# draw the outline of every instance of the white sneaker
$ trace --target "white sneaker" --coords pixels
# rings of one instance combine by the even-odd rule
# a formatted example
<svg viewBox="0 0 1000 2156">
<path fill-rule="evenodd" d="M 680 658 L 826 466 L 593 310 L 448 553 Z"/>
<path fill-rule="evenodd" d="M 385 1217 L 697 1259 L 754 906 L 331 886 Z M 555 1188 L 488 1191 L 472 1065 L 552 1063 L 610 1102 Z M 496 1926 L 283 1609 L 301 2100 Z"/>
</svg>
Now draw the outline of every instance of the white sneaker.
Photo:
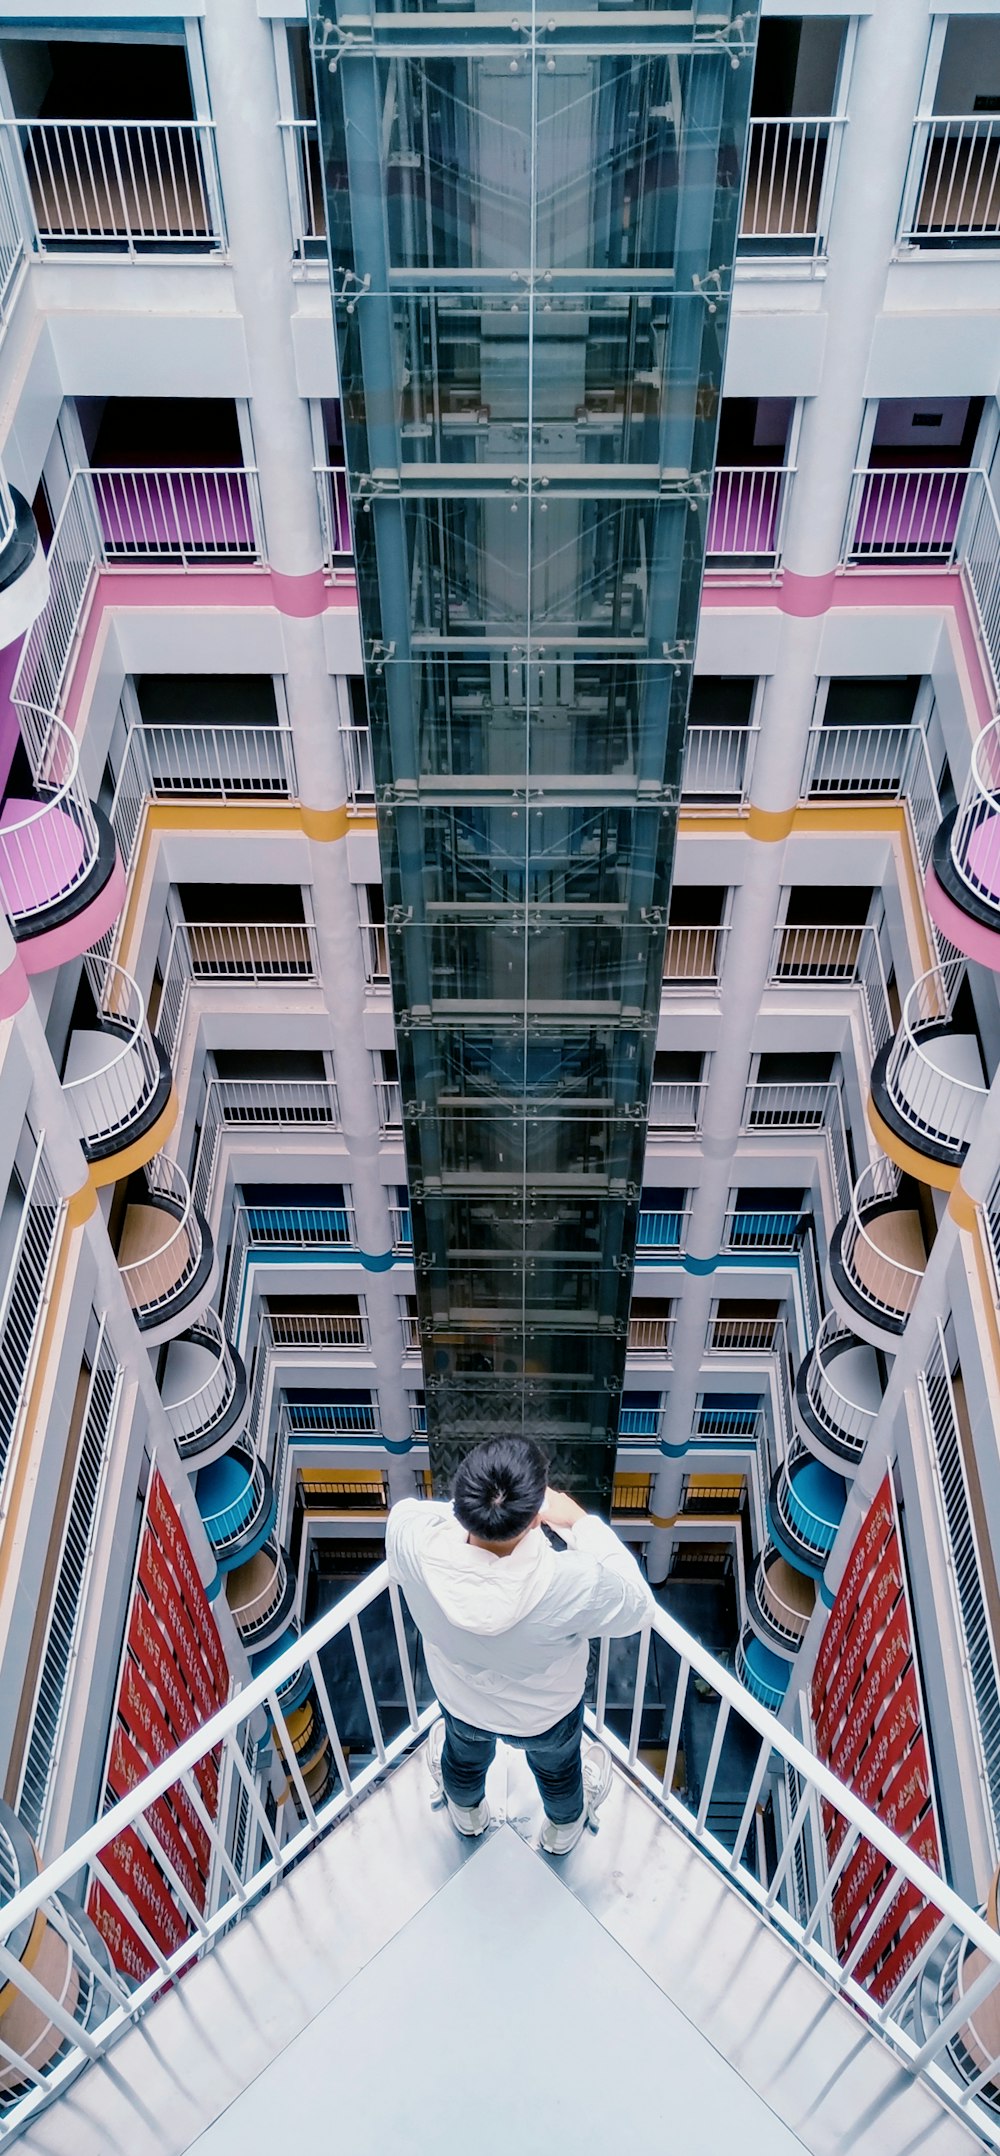
<svg viewBox="0 0 1000 2156">
<path fill-rule="evenodd" d="M 485 1797 L 477 1807 L 463 1807 L 453 1803 L 444 1790 L 441 1760 L 446 1734 L 444 1720 L 439 1720 L 432 1727 L 425 1754 L 434 1790 L 431 1800 L 432 1809 L 446 1804 L 451 1822 L 457 1831 L 464 1836 L 474 1838 L 484 1834 L 491 1821 L 491 1810 Z"/>
<path fill-rule="evenodd" d="M 589 1746 L 583 1758 L 584 1810 L 577 1820 L 559 1825 L 546 1817 L 539 1838 L 539 1847 L 546 1853 L 557 1856 L 569 1853 L 580 1840 L 587 1825 L 594 1833 L 598 1831 L 596 1812 L 609 1793 L 612 1782 L 612 1767 L 609 1754 L 603 1745 L 596 1743 Z"/>
</svg>

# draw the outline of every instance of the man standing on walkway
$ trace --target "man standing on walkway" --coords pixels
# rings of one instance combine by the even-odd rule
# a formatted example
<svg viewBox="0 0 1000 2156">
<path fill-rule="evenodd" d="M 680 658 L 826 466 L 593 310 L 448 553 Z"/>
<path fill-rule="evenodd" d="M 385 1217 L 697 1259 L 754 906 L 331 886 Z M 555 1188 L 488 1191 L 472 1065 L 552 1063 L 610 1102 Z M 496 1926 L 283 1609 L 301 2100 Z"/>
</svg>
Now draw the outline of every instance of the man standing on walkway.
<svg viewBox="0 0 1000 2156">
<path fill-rule="evenodd" d="M 426 1664 L 444 1715 L 431 1731 L 428 1759 L 432 1777 L 457 1831 L 472 1837 L 483 1833 L 491 1820 L 484 1785 L 498 1737 L 524 1750 L 545 1807 L 539 1846 L 550 1855 L 563 1855 L 574 1847 L 610 1788 L 611 1764 L 603 1745 L 582 1746 L 583 1702 L 590 1639 L 626 1637 L 646 1623 L 655 1605 L 636 1561 L 608 1525 L 564 1494 L 547 1487 L 545 1460 L 536 1443 L 502 1437 L 481 1445 L 465 1457 L 457 1471 L 451 1503 L 403 1500 L 391 1508 L 385 1549 L 390 1577 L 400 1585 L 424 1642 Z M 566 1547 L 555 1550 L 542 1528 L 553 1529 Z"/>
</svg>

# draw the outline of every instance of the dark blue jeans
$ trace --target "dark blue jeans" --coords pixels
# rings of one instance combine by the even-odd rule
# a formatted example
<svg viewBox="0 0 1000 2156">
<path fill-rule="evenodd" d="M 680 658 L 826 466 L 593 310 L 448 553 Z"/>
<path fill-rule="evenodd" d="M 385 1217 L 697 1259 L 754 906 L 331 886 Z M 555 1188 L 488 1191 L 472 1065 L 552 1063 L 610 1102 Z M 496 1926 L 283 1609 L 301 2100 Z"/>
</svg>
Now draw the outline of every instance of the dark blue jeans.
<svg viewBox="0 0 1000 2156">
<path fill-rule="evenodd" d="M 524 1751 L 541 1796 L 546 1816 L 558 1825 L 577 1821 L 584 1809 L 581 1748 L 584 1707 L 582 1702 L 547 1731 L 531 1736 L 504 1736 L 502 1741 Z M 497 1736 L 459 1720 L 443 1707 L 446 1734 L 441 1763 L 445 1794 L 458 1806 L 474 1809 L 484 1798 L 487 1771 L 495 1755 Z"/>
</svg>

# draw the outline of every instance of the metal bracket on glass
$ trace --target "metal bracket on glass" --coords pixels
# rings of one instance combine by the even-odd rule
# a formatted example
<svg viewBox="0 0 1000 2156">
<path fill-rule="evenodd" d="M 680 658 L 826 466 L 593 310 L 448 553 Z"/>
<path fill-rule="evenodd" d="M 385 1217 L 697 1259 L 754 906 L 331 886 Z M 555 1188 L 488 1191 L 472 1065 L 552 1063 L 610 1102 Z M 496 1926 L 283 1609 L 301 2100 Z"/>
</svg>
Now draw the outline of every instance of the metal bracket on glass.
<svg viewBox="0 0 1000 2156">
<path fill-rule="evenodd" d="M 692 279 L 693 290 L 705 300 L 710 314 L 715 313 L 723 296 L 723 272 L 718 268 L 707 271 L 703 276 L 693 272 Z"/>
<path fill-rule="evenodd" d="M 395 642 L 373 641 L 369 649 L 369 663 L 375 674 L 379 676 L 383 673 L 385 665 L 394 658 L 396 649 Z"/>
<path fill-rule="evenodd" d="M 325 62 L 330 74 L 336 74 L 340 59 L 347 50 L 357 54 L 370 53 L 374 50 L 373 30 L 370 24 L 366 25 L 363 17 L 358 17 L 358 29 L 351 29 L 329 18 L 323 18 L 317 27 L 315 50 L 317 60 Z"/>
<path fill-rule="evenodd" d="M 334 297 L 345 303 L 347 313 L 354 313 L 357 298 L 367 294 L 371 285 L 371 275 L 366 272 L 361 278 L 352 269 L 342 266 L 333 272 L 335 290 Z"/>
</svg>

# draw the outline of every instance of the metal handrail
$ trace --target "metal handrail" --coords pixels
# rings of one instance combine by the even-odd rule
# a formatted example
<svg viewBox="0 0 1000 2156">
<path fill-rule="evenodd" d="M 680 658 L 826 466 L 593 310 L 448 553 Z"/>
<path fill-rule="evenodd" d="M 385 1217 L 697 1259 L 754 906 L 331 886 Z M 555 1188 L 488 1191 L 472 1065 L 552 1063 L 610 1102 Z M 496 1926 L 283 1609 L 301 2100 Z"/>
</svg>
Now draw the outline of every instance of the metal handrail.
<svg viewBox="0 0 1000 2156">
<path fill-rule="evenodd" d="M 145 1000 L 134 978 L 123 968 L 88 951 L 83 962 L 95 994 L 99 1028 L 105 1020 L 127 1025 L 128 1031 L 104 1066 L 75 1079 L 63 1080 L 62 1089 L 74 1111 L 85 1143 L 107 1142 L 130 1128 L 152 1100 L 160 1081 L 160 1066 L 146 1020 Z M 127 1079 L 137 1057 L 141 1067 L 142 1085 L 138 1095 Z"/>
<path fill-rule="evenodd" d="M 739 229 L 739 242 L 756 241 L 755 254 L 770 250 L 782 254 L 811 241 L 810 254 L 822 253 L 825 245 L 825 226 L 829 213 L 831 155 L 841 130 L 847 125 L 845 115 L 755 116 L 749 121 L 747 170 Z"/>
<path fill-rule="evenodd" d="M 885 1082 L 897 1111 L 916 1134 L 953 1148 L 969 1143 L 989 1089 L 985 1082 L 977 1084 L 940 1070 L 926 1053 L 919 1030 L 948 1020 L 967 965 L 964 956 L 934 965 L 914 981 L 904 1000 L 899 1026 L 886 1061 Z M 920 1065 L 919 1093 L 915 1096 L 904 1088 L 903 1075 L 908 1066 L 912 1070 L 911 1057 Z"/>
<path fill-rule="evenodd" d="M 836 1538 L 837 1524 L 816 1511 L 795 1489 L 795 1470 L 813 1464 L 813 1455 L 801 1440 L 797 1440 L 778 1472 L 775 1495 L 778 1514 L 787 1530 L 812 1554 L 826 1558 Z M 813 1523 L 814 1532 L 788 1509 L 788 1497 L 794 1497 L 795 1505 L 807 1523 Z"/>
<path fill-rule="evenodd" d="M 969 466 L 899 466 L 856 467 L 852 479 L 842 545 L 842 560 L 847 564 L 890 561 L 949 563 L 955 558 L 966 492 L 974 473 Z"/>
<path fill-rule="evenodd" d="M 145 260 L 154 259 L 158 242 L 174 251 L 180 245 L 218 253 L 226 244 L 215 152 L 215 127 L 212 119 L 52 118 L 21 116 L 0 121 L 7 139 L 17 144 L 21 162 L 20 186 L 33 221 L 33 241 L 36 254 L 56 253 L 68 243 L 75 252 L 82 242 L 101 250 L 125 248 Z"/>
<path fill-rule="evenodd" d="M 119 1265 L 119 1271 L 131 1308 L 149 1313 L 173 1301 L 196 1272 L 202 1256 L 203 1240 L 190 1186 L 176 1162 L 159 1153 L 144 1168 L 150 1204 L 155 1205 L 157 1197 L 181 1208 L 171 1232 L 156 1251 Z M 156 1286 L 156 1276 L 166 1256 L 182 1239 L 186 1241 L 187 1257 L 176 1277 L 166 1286 Z"/>
<path fill-rule="evenodd" d="M 36 760 L 34 783 L 36 790 L 51 789 L 48 799 L 39 801 L 26 815 L 6 819 L 0 832 L 0 890 L 8 915 L 14 921 L 26 921 L 79 888 L 91 873 L 99 851 L 99 834 L 91 803 L 79 777 L 79 746 L 68 726 L 52 712 L 35 713 L 43 727 Z M 59 817 L 75 824 L 83 841 L 79 860 L 70 867 L 54 838 Z"/>
<path fill-rule="evenodd" d="M 760 1554 L 754 1579 L 754 1591 L 767 1620 L 792 1644 L 800 1646 L 809 1622 L 807 1613 L 797 1611 L 781 1597 L 776 1588 L 769 1584 L 769 1575 L 777 1562 L 787 1562 L 773 1546 Z M 794 1624 L 787 1621 L 780 1613 L 786 1611 L 796 1620 Z"/>
<path fill-rule="evenodd" d="M 850 1441 L 859 1458 L 875 1424 L 878 1410 L 866 1407 L 848 1399 L 834 1383 L 824 1360 L 825 1354 L 836 1344 L 849 1343 L 853 1346 L 864 1345 L 835 1312 L 830 1312 L 823 1320 L 807 1363 L 805 1381 L 807 1395 L 816 1415 L 841 1442 Z"/>
<path fill-rule="evenodd" d="M 223 1553 L 249 1529 L 259 1512 L 268 1492 L 263 1463 L 256 1454 L 249 1455 L 246 1447 L 236 1444 L 229 1455 L 248 1467 L 247 1483 L 239 1496 L 213 1512 L 201 1513 L 202 1524 L 215 1554 Z"/>
<path fill-rule="evenodd" d="M 950 839 L 950 856 L 956 872 L 974 895 L 1000 909 L 1000 716 L 990 721 L 973 743 L 969 774 L 956 815 Z M 969 862 L 970 849 L 981 834 L 986 844 L 977 847 L 975 868 Z"/>
<path fill-rule="evenodd" d="M 253 1639 L 255 1633 L 263 1630 L 284 1596 L 287 1583 L 287 1565 L 284 1552 L 278 1544 L 274 1545 L 274 1572 L 270 1581 L 245 1603 L 229 1602 L 229 1607 L 234 1621 L 245 1643 Z M 269 1544 L 265 1541 L 262 1554 L 270 1554 Z"/>
<path fill-rule="evenodd" d="M 990 113 L 936 114 L 915 119 L 910 167 L 898 233 L 900 242 L 919 246 L 948 245 L 957 237 L 995 241 L 1000 234 L 1000 118 Z"/>
<path fill-rule="evenodd" d="M 1000 2135 L 995 2117 L 978 2100 L 978 2084 L 963 2084 L 950 2060 L 949 2041 L 1000 1982 L 1000 1938 L 992 1927 L 665 1611 L 657 1607 L 640 1635 L 627 1736 L 608 1725 L 610 1641 L 601 1641 L 591 1727 L 656 1808 L 741 1894 L 764 1924 L 829 1985 L 914 2073 L 925 2077 L 938 2096 L 996 2148 Z M 0 1975 L 49 2017 L 69 2043 L 54 2071 L 13 2105 L 0 2130 L 12 2135 L 71 2079 L 82 2061 L 98 2059 L 182 1970 L 206 1953 L 427 1730 L 438 1714 L 436 1703 L 418 1707 L 399 1594 L 382 1565 L 346 1595 L 268 1667 L 8 1901 L 1 1917 L 5 1938 L 58 1911 L 57 1893 L 96 1871 L 104 1892 L 143 1943 L 150 1969 L 130 1990 L 114 1972 L 107 1977 L 108 2006 L 103 2020 L 83 2029 L 6 1946 L 0 1949 Z M 213 1752 L 226 1781 L 245 1790 L 253 1821 L 255 1857 L 242 1878 L 235 1874 L 221 1829 L 198 1800 L 216 1862 L 204 1912 L 180 1898 L 189 1930 L 170 1952 L 151 1939 L 125 1889 L 117 1886 L 101 1862 L 107 1846 L 132 1829 L 154 1864 L 165 1862 L 153 1807 L 178 1784 L 195 1801 L 194 1770 Z M 933 1917 L 919 1950 L 882 2001 L 858 1975 L 865 1949 L 905 1883 Z M 307 1671 L 339 1777 L 331 1793 L 314 1806 L 283 1722 L 278 1694 Z M 983 1958 L 972 1983 L 922 2041 L 913 2033 L 907 2010 L 931 1958 L 953 1936 Z M 345 1755 L 319 1656 L 338 1635 L 353 1659 L 371 1730 L 371 1757 L 360 1767 Z M 269 1715 L 297 1817 L 282 1842 L 271 1825 L 242 1751 L 241 1734 L 261 1710 Z M 757 1739 L 743 1812 L 730 1849 L 707 1824 L 728 1724 L 734 1716 Z M 833 1893 L 850 1857 L 867 1844 L 883 1859 L 889 1871 L 859 1935 L 838 1951 L 829 1921 Z M 383 1731 L 360 1618 L 387 1594 L 405 1709 L 391 1739 Z M 639 1754 L 654 1638 L 671 1649 L 678 1671 L 663 1773 L 654 1772 Z M 693 1678 L 716 1700 L 714 1731 L 699 1792 L 690 1798 L 673 1789 L 685 1704 Z M 770 1857 L 757 1832 L 757 1808 L 775 1758 L 801 1794 L 786 1820 L 778 1811 L 778 1849 Z M 838 1855 L 824 1864 L 797 1862 L 821 1851 L 823 1807 Z"/>
<path fill-rule="evenodd" d="M 841 1240 L 841 1259 L 864 1298 L 894 1318 L 909 1315 L 924 1273 L 890 1257 L 875 1244 L 865 1227 L 863 1216 L 865 1208 L 897 1197 L 899 1188 L 899 1172 L 885 1156 L 879 1155 L 860 1174 L 854 1186 Z M 859 1240 L 865 1243 L 870 1279 L 860 1277 L 854 1262 L 854 1254 Z M 887 1288 L 895 1282 L 898 1291 L 896 1300 L 889 1300 L 876 1284 L 884 1280 Z"/>
<path fill-rule="evenodd" d="M 216 1357 L 213 1367 L 202 1383 L 180 1399 L 164 1405 L 164 1410 L 182 1457 L 185 1447 L 220 1419 L 235 1394 L 236 1374 L 230 1349 L 219 1317 L 213 1308 L 209 1308 L 198 1319 L 198 1331 L 209 1335 Z"/>
<path fill-rule="evenodd" d="M 102 555 L 105 561 L 180 561 L 183 566 L 215 561 L 260 564 L 265 560 L 259 478 L 256 466 L 90 467 L 87 472 L 102 538 Z"/>
</svg>

